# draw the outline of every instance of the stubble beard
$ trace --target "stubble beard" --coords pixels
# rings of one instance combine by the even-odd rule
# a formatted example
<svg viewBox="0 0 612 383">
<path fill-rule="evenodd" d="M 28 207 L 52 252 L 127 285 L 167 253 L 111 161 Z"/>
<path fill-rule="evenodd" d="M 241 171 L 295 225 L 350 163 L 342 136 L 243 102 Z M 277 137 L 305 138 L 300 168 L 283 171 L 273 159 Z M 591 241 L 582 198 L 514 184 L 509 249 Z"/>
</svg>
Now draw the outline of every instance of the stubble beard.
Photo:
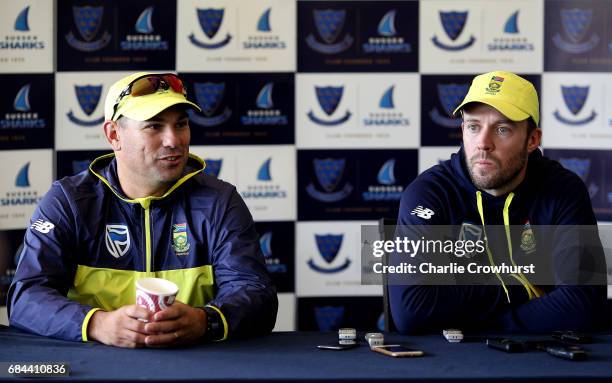
<svg viewBox="0 0 612 383">
<path fill-rule="evenodd" d="M 527 145 L 524 145 L 521 151 L 519 152 L 510 159 L 505 169 L 501 168 L 499 160 L 489 156 L 489 157 L 478 154 L 474 155 L 468 160 L 467 155 L 465 160 L 469 173 L 471 179 L 476 188 L 482 190 L 486 190 L 501 189 L 516 179 L 525 166 L 528 155 Z M 494 163 L 499 170 L 495 173 L 490 173 L 483 174 L 483 172 L 475 170 L 475 162 L 479 160 L 486 160 Z"/>
</svg>

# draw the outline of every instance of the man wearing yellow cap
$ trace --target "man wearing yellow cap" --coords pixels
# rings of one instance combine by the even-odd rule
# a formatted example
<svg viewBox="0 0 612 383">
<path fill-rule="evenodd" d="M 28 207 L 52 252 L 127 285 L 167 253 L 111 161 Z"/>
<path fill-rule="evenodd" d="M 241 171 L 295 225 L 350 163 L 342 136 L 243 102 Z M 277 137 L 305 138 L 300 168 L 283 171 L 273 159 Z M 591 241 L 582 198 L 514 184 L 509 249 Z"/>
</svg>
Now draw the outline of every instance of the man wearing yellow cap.
<svg viewBox="0 0 612 383">
<path fill-rule="evenodd" d="M 438 225 L 456 225 L 460 236 L 483 240 L 481 258 L 467 259 L 456 256 L 450 260 L 464 266 L 475 260 L 492 267 L 486 270 L 505 270 L 491 266 L 549 262 L 550 269 L 536 271 L 552 274 L 546 285 L 532 282 L 533 276 L 514 270 L 505 274 L 498 272 L 471 284 L 443 286 L 425 282 L 423 275 L 396 279 L 388 288 L 392 316 L 397 329 L 404 333 L 426 330 L 450 328 L 520 332 L 545 332 L 553 330 L 591 330 L 598 324 L 605 309 L 605 263 L 600 246 L 587 253 L 578 248 L 585 238 L 567 225 L 597 225 L 587 189 L 579 177 L 556 162 L 543 157 L 539 147 L 542 134 L 539 124 L 539 105 L 536 90 L 530 82 L 512 73 L 497 71 L 476 76 L 465 98 L 453 113 L 462 117 L 462 147 L 450 159 L 424 172 L 406 188 L 401 201 L 396 235 L 413 236 L 416 231 L 425 238 Z M 550 225 L 557 230 L 548 244 L 544 242 L 535 229 L 535 225 Z M 390 258 L 391 264 L 399 264 L 410 258 L 395 252 Z M 415 262 L 430 262 L 426 255 L 421 254 Z M 496 224 L 502 234 L 494 238 L 492 234 Z M 516 227 L 521 235 L 511 235 Z"/>
<path fill-rule="evenodd" d="M 114 153 L 97 158 L 85 172 L 55 182 L 40 203 L 32 218 L 32 225 L 26 232 L 19 264 L 9 292 L 8 306 L 10 325 L 41 335 L 76 341 L 96 340 L 106 344 L 123 347 L 160 347 L 203 340 L 216 340 L 268 332 L 274 327 L 278 303 L 275 290 L 268 275 L 251 215 L 233 186 L 203 173 L 205 161 L 189 153 L 190 131 L 186 109 L 201 109 L 187 99 L 185 86 L 175 74 L 136 73 L 121 79 L 111 86 L 106 97 L 104 133 Z M 169 279 L 180 287 L 175 303 L 155 314 L 135 304 L 135 281 L 145 276 Z"/>
</svg>

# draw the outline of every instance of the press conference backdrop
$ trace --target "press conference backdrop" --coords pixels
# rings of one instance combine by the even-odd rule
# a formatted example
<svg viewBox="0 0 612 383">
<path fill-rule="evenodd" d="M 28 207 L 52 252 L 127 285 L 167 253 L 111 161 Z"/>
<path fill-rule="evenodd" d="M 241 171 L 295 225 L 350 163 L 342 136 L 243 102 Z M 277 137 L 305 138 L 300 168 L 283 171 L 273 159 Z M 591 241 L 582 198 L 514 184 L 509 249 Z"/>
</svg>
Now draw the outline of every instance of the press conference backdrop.
<svg viewBox="0 0 612 383">
<path fill-rule="evenodd" d="M 540 94 L 545 153 L 579 175 L 587 185 L 599 221 L 612 221 L 612 28 L 605 22 L 612 18 L 612 2 L 603 0 L 341 1 L 239 0 L 62 0 L 7 0 L 0 2 L 0 164 L 0 269 L 2 293 L 6 293 L 15 265 L 14 254 L 36 205 L 54 180 L 85 170 L 92 159 L 110 150 L 102 135 L 103 99 L 111 83 L 136 70 L 176 71 L 185 79 L 189 93 L 202 109 L 202 113 L 191 113 L 192 151 L 207 160 L 206 172 L 234 184 L 253 213 L 268 268 L 277 285 L 281 304 L 277 329 L 328 330 L 346 325 L 372 330 L 381 325 L 381 287 L 360 285 L 360 225 L 385 217 L 396 217 L 401 192 L 421 171 L 449 157 L 460 145 L 460 122 L 449 115 L 466 93 L 473 75 L 497 69 L 519 72 L 534 83 Z"/>
</svg>

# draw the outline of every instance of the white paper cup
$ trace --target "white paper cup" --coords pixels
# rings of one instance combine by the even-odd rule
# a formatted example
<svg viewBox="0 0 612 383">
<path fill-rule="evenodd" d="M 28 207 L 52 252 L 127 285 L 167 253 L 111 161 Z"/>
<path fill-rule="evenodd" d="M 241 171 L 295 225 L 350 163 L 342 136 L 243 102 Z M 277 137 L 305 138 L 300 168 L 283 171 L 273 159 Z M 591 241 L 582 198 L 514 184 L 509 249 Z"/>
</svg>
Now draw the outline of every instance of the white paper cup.
<svg viewBox="0 0 612 383">
<path fill-rule="evenodd" d="M 175 283 L 161 278 L 143 278 L 136 281 L 136 303 L 154 313 L 161 311 L 173 304 L 179 289 Z"/>
</svg>

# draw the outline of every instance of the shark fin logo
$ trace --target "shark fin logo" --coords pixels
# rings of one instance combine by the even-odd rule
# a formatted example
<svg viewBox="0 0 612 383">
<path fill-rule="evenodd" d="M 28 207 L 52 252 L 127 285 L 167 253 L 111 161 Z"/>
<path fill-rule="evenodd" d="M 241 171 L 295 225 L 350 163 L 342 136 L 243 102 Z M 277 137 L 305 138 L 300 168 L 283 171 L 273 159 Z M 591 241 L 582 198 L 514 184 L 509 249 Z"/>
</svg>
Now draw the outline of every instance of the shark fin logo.
<svg viewBox="0 0 612 383">
<path fill-rule="evenodd" d="M 262 164 L 258 171 L 257 178 L 258 181 L 263 181 L 268 182 L 266 181 L 271 181 L 272 179 L 270 171 L 271 160 L 272 158 L 270 157 Z"/>
<path fill-rule="evenodd" d="M 149 6 L 141 13 L 136 22 L 135 27 L 136 32 L 143 34 L 150 34 L 154 31 L 152 21 L 152 17 L 154 8 L 153 6 Z"/>
<path fill-rule="evenodd" d="M 582 54 L 592 50 L 600 43 L 600 38 L 598 34 L 594 33 L 587 39 L 585 38 L 592 24 L 594 14 L 592 9 L 572 8 L 574 9 L 560 9 L 560 18 L 565 37 L 571 41 L 568 41 L 558 33 L 553 36 L 553 43 L 561 50 L 567 53 L 574 54 Z"/>
<path fill-rule="evenodd" d="M 218 178 L 222 165 L 223 160 L 221 159 L 212 159 L 208 158 L 206 159 L 205 160 L 206 166 L 204 170 L 203 169 L 204 174 Z"/>
<path fill-rule="evenodd" d="M 346 50 L 351 46 L 354 40 L 352 36 L 347 33 L 342 40 L 338 38 L 344 27 L 347 11 L 345 10 L 336 10 L 328 9 L 326 10 L 313 10 L 313 16 L 317 31 L 323 42 L 319 42 L 312 33 L 307 36 L 306 41 L 307 45 L 312 49 L 320 53 L 327 54 L 336 54 Z"/>
<path fill-rule="evenodd" d="M 379 23 L 378 28 L 378 34 L 382 36 L 388 37 L 392 37 L 396 35 L 395 23 L 395 19 L 397 11 L 395 10 L 389 10 L 383 17 Z"/>
<path fill-rule="evenodd" d="M 260 91 L 257 97 L 256 102 L 257 107 L 263 109 L 269 109 L 273 108 L 274 104 L 272 99 L 273 83 L 267 83 Z"/>
<path fill-rule="evenodd" d="M 129 231 L 126 225 L 113 225 L 106 225 L 105 236 L 105 241 L 106 247 L 108 251 L 113 257 L 118 259 L 127 253 L 130 248 L 131 241 L 130 238 Z"/>
<path fill-rule="evenodd" d="M 561 86 L 561 90 L 564 102 L 567 108 L 573 116 L 577 116 L 583 109 L 589 94 L 590 86 Z M 593 109 L 589 115 L 580 119 L 574 119 L 563 116 L 559 110 L 555 110 L 553 114 L 557 120 L 567 125 L 574 126 L 587 124 L 593 121 L 597 116 L 597 112 Z"/>
<path fill-rule="evenodd" d="M 31 109 L 29 98 L 30 90 L 30 84 L 26 84 L 20 89 L 15 98 L 13 106 L 16 111 L 23 112 L 29 112 Z"/>
<path fill-rule="evenodd" d="M 25 188 L 30 187 L 29 176 L 29 170 L 30 162 L 28 162 L 21 168 L 16 177 L 15 184 L 16 187 Z"/>
<path fill-rule="evenodd" d="M 439 15 L 442 26 L 446 35 L 452 42 L 456 41 L 463 31 L 468 17 L 468 11 L 461 12 L 453 11 L 447 12 L 439 11 Z M 451 51 L 457 51 L 466 49 L 473 45 L 476 39 L 472 35 L 467 42 L 457 45 L 448 45 L 439 41 L 438 37 L 434 35 L 431 40 L 435 46 L 441 49 Z"/>
<path fill-rule="evenodd" d="M 344 86 L 336 87 L 331 86 L 323 87 L 315 86 L 315 91 L 318 103 L 320 107 L 327 116 L 333 115 L 337 109 L 343 96 L 344 90 Z M 325 120 L 316 116 L 312 110 L 307 113 L 307 115 L 310 120 L 318 125 L 327 126 L 333 126 L 341 124 L 347 121 L 351 116 L 351 112 L 347 110 L 343 116 L 332 120 Z"/>
<path fill-rule="evenodd" d="M 76 98 L 80 107 L 82 112 L 89 118 L 97 108 L 102 94 L 103 86 L 101 85 L 86 85 L 82 86 L 76 85 L 74 87 Z M 71 109 L 67 114 L 68 119 L 75 124 L 85 127 L 91 127 L 101 125 L 104 121 L 104 116 L 90 120 L 85 120 L 77 117 Z"/>
<path fill-rule="evenodd" d="M 271 258 L 273 254 L 272 255 L 271 242 L 272 236 L 272 232 L 265 232 L 260 238 L 260 247 L 263 254 L 266 259 Z"/>
<path fill-rule="evenodd" d="M 257 24 L 257 31 L 262 32 L 269 32 L 271 31 L 270 22 L 270 18 L 271 8 L 267 8 L 264 12 L 260 17 Z"/>
<path fill-rule="evenodd" d="M 348 197 L 353 190 L 353 186 L 347 182 L 344 187 L 336 191 L 344 172 L 346 159 L 336 159 L 329 158 L 325 159 L 314 159 L 313 163 L 316 177 L 324 191 L 319 191 L 312 182 L 306 188 L 307 193 L 313 198 L 322 202 L 336 202 Z"/>
<path fill-rule="evenodd" d="M 390 86 L 385 92 L 381 98 L 379 103 L 379 107 L 385 109 L 394 109 L 393 94 L 394 90 L 394 86 Z"/>
<path fill-rule="evenodd" d="M 393 185 L 396 183 L 395 174 L 394 176 L 395 159 L 388 159 L 383 165 L 380 169 L 378 173 L 377 178 L 378 182 L 383 185 Z"/>
<path fill-rule="evenodd" d="M 513 34 L 517 34 L 519 33 L 518 24 L 518 19 L 519 11 L 517 10 L 508 18 L 504 26 L 504 33 Z"/>
<path fill-rule="evenodd" d="M 222 24 L 224 17 L 225 9 L 215 9 L 210 8 L 206 9 L 197 9 L 196 11 L 199 24 L 206 37 L 209 39 L 213 39 L 217 34 Z M 207 49 L 218 49 L 223 47 L 229 43 L 232 37 L 228 32 L 226 36 L 222 41 L 208 43 L 199 41 L 196 37 L 194 33 L 191 33 L 189 37 L 190 42 L 200 48 Z"/>
<path fill-rule="evenodd" d="M 14 28 L 15 31 L 27 32 L 30 31 L 28 20 L 28 17 L 30 6 L 26 6 L 18 15 L 15 21 Z"/>
</svg>

